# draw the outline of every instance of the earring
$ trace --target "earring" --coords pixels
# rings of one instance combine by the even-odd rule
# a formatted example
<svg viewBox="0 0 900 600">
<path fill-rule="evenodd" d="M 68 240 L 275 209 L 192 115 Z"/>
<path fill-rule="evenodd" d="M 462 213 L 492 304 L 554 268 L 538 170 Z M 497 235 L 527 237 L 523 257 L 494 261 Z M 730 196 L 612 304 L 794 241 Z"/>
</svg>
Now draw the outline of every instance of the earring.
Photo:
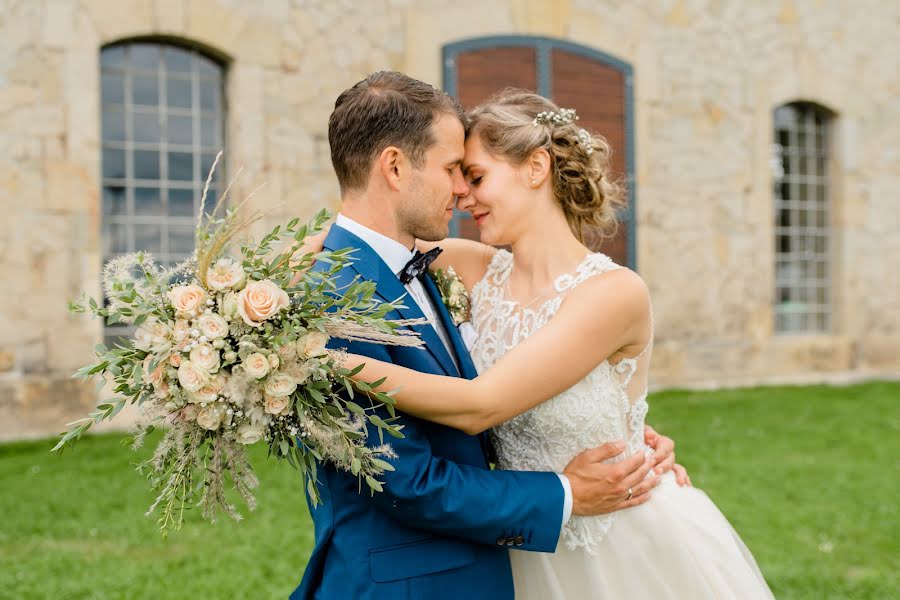
<svg viewBox="0 0 900 600">
<path fill-rule="evenodd" d="M 537 184 L 537 182 L 534 178 L 533 180 L 532 178 L 531 183 L 533 186 Z"/>
</svg>

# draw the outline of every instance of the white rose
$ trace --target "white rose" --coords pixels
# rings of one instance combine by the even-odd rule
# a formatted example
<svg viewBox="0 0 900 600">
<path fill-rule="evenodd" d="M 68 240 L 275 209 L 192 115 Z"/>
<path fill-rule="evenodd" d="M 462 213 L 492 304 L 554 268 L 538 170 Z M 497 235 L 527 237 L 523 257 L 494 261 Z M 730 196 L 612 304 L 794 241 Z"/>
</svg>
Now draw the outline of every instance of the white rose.
<svg viewBox="0 0 900 600">
<path fill-rule="evenodd" d="M 283 373 L 279 373 L 269 377 L 266 381 L 265 386 L 265 393 L 272 396 L 289 396 L 297 389 L 297 382 L 289 375 Z"/>
<path fill-rule="evenodd" d="M 198 344 L 190 353 L 190 360 L 196 367 L 204 370 L 209 373 L 214 373 L 219 369 L 220 363 L 220 357 L 218 351 L 208 344 Z"/>
<path fill-rule="evenodd" d="M 196 418 L 198 425 L 208 430 L 215 430 L 219 428 L 222 423 L 226 410 L 223 404 L 215 403 L 201 408 Z"/>
<path fill-rule="evenodd" d="M 243 360 L 242 365 L 246 373 L 252 377 L 259 379 L 265 376 L 269 371 L 269 364 L 268 359 L 263 353 L 251 353 L 247 358 Z"/>
<path fill-rule="evenodd" d="M 290 399 L 289 396 L 277 396 L 265 395 L 265 412 L 270 414 L 277 415 L 286 410 L 290 403 Z"/>
<path fill-rule="evenodd" d="M 224 354 L 224 358 L 227 362 L 231 362 L 235 361 L 237 357 L 237 353 L 233 351 L 229 351 Z"/>
<path fill-rule="evenodd" d="M 269 280 L 251 282 L 238 294 L 237 311 L 246 324 L 255 327 L 260 327 L 262 322 L 273 317 L 289 304 L 289 298 L 286 292 Z"/>
<path fill-rule="evenodd" d="M 242 444 L 247 445 L 252 444 L 262 439 L 264 431 L 262 427 L 250 424 L 243 424 L 238 427 L 236 433 L 237 440 Z"/>
<path fill-rule="evenodd" d="M 135 331 L 134 344 L 135 348 L 148 352 L 161 353 L 165 352 L 170 349 L 172 340 L 171 336 L 172 332 L 168 325 L 155 319 L 149 319 Z"/>
<path fill-rule="evenodd" d="M 205 305 L 206 299 L 206 292 L 200 287 L 194 284 L 183 286 L 178 286 L 168 291 L 167 295 L 178 316 L 185 317 L 194 317 L 198 315 Z"/>
<path fill-rule="evenodd" d="M 178 370 L 178 379 L 182 388 L 189 392 L 193 393 L 198 391 L 209 382 L 209 374 L 204 370 L 196 367 L 190 360 L 183 361 Z"/>
<path fill-rule="evenodd" d="M 228 324 L 224 318 L 217 314 L 203 314 L 198 321 L 198 327 L 202 335 L 206 336 L 209 340 L 214 340 L 225 337 L 228 333 Z"/>
<path fill-rule="evenodd" d="M 325 354 L 327 342 L 329 341 L 329 336 L 323 332 L 312 331 L 297 340 L 297 352 L 301 355 L 307 357 L 313 357 Z"/>
<path fill-rule="evenodd" d="M 243 267 L 230 258 L 221 258 L 211 267 L 207 270 L 207 282 L 209 287 L 217 291 L 223 291 L 227 289 L 237 289 L 244 281 L 244 274 Z"/>
<path fill-rule="evenodd" d="M 276 370 L 279 366 L 280 362 L 277 354 L 273 353 L 268 356 L 269 361 L 271 370 Z"/>
</svg>

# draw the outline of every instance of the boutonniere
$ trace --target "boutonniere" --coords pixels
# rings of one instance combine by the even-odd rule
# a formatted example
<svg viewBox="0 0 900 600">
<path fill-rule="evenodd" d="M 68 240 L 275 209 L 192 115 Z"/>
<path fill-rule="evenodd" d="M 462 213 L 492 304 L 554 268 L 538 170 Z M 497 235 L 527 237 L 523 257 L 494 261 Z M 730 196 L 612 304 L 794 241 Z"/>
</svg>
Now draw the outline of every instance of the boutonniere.
<svg viewBox="0 0 900 600">
<path fill-rule="evenodd" d="M 466 288 L 452 267 L 444 269 L 439 269 L 431 273 L 437 285 L 443 302 L 450 314 L 455 325 L 459 325 L 469 320 L 470 299 Z"/>
</svg>

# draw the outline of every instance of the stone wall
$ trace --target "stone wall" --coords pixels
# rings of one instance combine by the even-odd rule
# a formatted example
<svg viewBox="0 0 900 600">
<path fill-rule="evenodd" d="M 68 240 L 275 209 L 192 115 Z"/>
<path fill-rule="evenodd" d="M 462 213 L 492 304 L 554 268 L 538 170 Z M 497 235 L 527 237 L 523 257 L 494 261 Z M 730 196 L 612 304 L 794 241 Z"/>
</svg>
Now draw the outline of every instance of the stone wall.
<svg viewBox="0 0 900 600">
<path fill-rule="evenodd" d="M 97 323 L 67 314 L 64 302 L 82 290 L 99 296 L 100 260 L 99 48 L 138 35 L 195 41 L 228 61 L 228 171 L 244 168 L 237 195 L 267 182 L 256 201 L 260 206 L 283 203 L 271 223 L 289 215 L 309 216 L 320 207 L 337 207 L 337 187 L 329 167 L 326 122 L 337 93 L 375 69 L 394 68 L 441 85 L 441 46 L 464 38 L 505 34 L 538 35 L 565 39 L 599 49 L 633 64 L 635 75 L 638 267 L 654 293 L 657 337 L 653 385 L 706 386 L 896 375 L 900 372 L 900 107 L 899 49 L 895 30 L 900 8 L 888 2 L 791 1 L 729 2 L 712 1 L 476 0 L 259 0 L 0 0 L 0 276 L 5 294 L 0 294 L 0 437 L 50 433 L 94 403 L 92 387 L 72 383 L 67 376 L 84 362 L 102 333 Z M 773 107 L 796 99 L 818 102 L 837 114 L 833 158 L 834 335 L 773 336 L 773 205 L 768 161 Z"/>
</svg>

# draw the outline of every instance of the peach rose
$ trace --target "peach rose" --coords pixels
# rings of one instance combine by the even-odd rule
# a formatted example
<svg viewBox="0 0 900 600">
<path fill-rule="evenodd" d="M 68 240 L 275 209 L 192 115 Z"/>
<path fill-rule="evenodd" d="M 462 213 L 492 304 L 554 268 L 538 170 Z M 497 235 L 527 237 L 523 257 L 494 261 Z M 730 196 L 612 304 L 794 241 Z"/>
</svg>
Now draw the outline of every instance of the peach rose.
<svg viewBox="0 0 900 600">
<path fill-rule="evenodd" d="M 256 352 L 249 355 L 242 361 L 242 365 L 246 373 L 252 377 L 259 379 L 268 374 L 270 367 L 268 359 L 264 354 Z"/>
<path fill-rule="evenodd" d="M 275 396 L 265 395 L 265 412 L 270 414 L 277 415 L 286 410 L 290 403 L 290 396 Z"/>
<path fill-rule="evenodd" d="M 207 282 L 210 288 L 217 291 L 224 291 L 228 289 L 237 289 L 244 281 L 245 277 L 243 267 L 230 258 L 221 258 L 211 267 L 207 270 Z"/>
<path fill-rule="evenodd" d="M 182 362 L 178 370 L 178 379 L 181 386 L 187 391 L 193 393 L 198 391 L 209 382 L 209 374 L 203 369 L 196 367 L 190 360 Z"/>
<path fill-rule="evenodd" d="M 289 298 L 286 292 L 269 280 L 251 282 L 238 294 L 237 311 L 247 325 L 254 327 L 260 327 L 262 322 L 273 317 L 289 304 Z"/>
<path fill-rule="evenodd" d="M 190 360 L 196 367 L 204 370 L 208 373 L 214 373 L 220 368 L 220 358 L 218 350 L 214 349 L 210 344 L 199 344 L 193 348 L 190 354 Z"/>
<path fill-rule="evenodd" d="M 190 333 L 190 322 L 184 319 L 178 319 L 175 323 L 173 328 L 173 332 L 175 340 L 180 342 L 186 340 Z"/>
<path fill-rule="evenodd" d="M 283 373 L 279 373 L 269 377 L 266 381 L 265 386 L 265 393 L 271 396 L 289 396 L 297 389 L 297 382 L 289 375 Z"/>
<path fill-rule="evenodd" d="M 198 425 L 208 430 L 217 430 L 222 423 L 225 417 L 226 408 L 221 404 L 216 403 L 207 405 L 200 409 L 196 418 Z"/>
<path fill-rule="evenodd" d="M 180 366 L 182 361 L 182 357 L 180 353 L 174 351 L 169 357 L 168 361 L 170 365 L 176 368 Z"/>
<path fill-rule="evenodd" d="M 190 401 L 194 403 L 204 404 L 208 404 L 216 401 L 221 392 L 221 388 L 218 381 L 212 380 L 199 389 L 197 392 L 190 394 Z"/>
<path fill-rule="evenodd" d="M 313 357 L 323 355 L 326 350 L 326 345 L 330 338 L 327 334 L 316 331 L 312 331 L 297 340 L 297 352 L 301 355 L 307 357 Z"/>
<path fill-rule="evenodd" d="M 195 317 L 200 313 L 205 305 L 206 299 L 206 293 L 202 288 L 195 284 L 191 284 L 184 286 L 177 286 L 168 291 L 167 295 L 178 316 L 183 317 Z"/>
<path fill-rule="evenodd" d="M 216 314 L 204 314 L 199 318 L 197 323 L 199 331 L 210 340 L 213 340 L 225 337 L 228 333 L 228 324 L 224 318 Z"/>
</svg>

